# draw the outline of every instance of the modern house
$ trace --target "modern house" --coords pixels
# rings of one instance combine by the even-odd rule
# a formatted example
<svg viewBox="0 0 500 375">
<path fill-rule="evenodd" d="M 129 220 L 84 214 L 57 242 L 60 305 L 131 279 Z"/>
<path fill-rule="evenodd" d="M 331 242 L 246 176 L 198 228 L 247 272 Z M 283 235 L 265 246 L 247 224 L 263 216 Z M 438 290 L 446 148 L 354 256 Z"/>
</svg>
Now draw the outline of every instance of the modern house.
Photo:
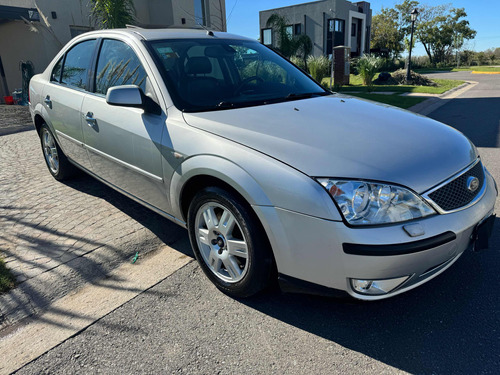
<svg viewBox="0 0 500 375">
<path fill-rule="evenodd" d="M 71 39 L 77 35 L 93 29 L 97 26 L 91 15 L 91 0 L 0 0 L 0 74 L 0 98 L 7 96 L 16 89 L 21 87 L 22 78 L 19 66 L 21 61 L 32 61 L 35 73 L 41 72 L 62 47 Z M 214 30 L 226 31 L 226 19 L 225 0 L 134 0 L 136 24 L 140 26 L 161 27 L 193 27 L 197 25 L 202 25 Z"/>
<path fill-rule="evenodd" d="M 276 30 L 267 27 L 267 22 L 272 14 L 277 14 L 283 17 L 289 22 L 288 31 L 290 35 L 305 34 L 309 36 L 313 44 L 313 56 L 330 55 L 333 47 L 340 46 L 350 47 L 352 57 L 360 56 L 370 51 L 370 38 L 372 11 L 368 2 L 351 2 L 344 0 L 321 0 L 296 5 L 272 9 L 259 12 L 260 30 L 260 37 L 263 44 L 276 47 Z"/>
</svg>

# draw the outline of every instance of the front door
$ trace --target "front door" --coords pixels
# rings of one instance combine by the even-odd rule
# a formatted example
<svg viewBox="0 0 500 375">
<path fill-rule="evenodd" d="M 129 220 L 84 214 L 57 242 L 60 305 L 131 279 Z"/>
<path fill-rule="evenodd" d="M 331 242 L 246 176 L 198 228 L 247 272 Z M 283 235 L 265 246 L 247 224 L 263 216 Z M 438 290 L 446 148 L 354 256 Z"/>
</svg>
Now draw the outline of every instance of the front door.
<svg viewBox="0 0 500 375">
<path fill-rule="evenodd" d="M 106 103 L 105 96 L 109 87 L 132 84 L 139 86 L 146 93 L 152 93 L 152 88 L 145 70 L 132 48 L 123 41 L 111 39 L 103 39 L 97 62 L 94 93 L 87 95 L 83 102 L 82 108 L 84 140 L 89 153 L 92 171 L 101 178 L 141 200 L 165 211 L 168 209 L 165 187 L 163 181 L 161 147 L 161 139 L 166 119 L 165 113 L 158 115 L 145 113 L 142 109 L 112 106 Z"/>
</svg>

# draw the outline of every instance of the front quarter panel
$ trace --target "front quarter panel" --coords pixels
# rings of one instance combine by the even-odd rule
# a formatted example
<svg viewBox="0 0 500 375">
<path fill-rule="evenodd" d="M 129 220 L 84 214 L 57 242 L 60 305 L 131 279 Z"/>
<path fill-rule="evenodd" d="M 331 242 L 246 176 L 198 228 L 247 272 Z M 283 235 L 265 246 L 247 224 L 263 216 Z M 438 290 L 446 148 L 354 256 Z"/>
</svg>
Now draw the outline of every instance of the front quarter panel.
<svg viewBox="0 0 500 375">
<path fill-rule="evenodd" d="M 168 121 L 168 135 L 175 141 L 173 145 L 174 151 L 184 156 L 184 160 L 173 172 L 169 191 L 174 216 L 183 217 L 180 207 L 180 196 L 183 186 L 193 177 L 199 175 L 206 175 L 215 177 L 229 184 L 235 189 L 253 206 L 271 206 L 330 220 L 341 221 L 340 214 L 328 194 L 321 185 L 308 176 L 277 160 L 244 146 L 204 131 L 182 124 L 178 121 Z"/>
</svg>

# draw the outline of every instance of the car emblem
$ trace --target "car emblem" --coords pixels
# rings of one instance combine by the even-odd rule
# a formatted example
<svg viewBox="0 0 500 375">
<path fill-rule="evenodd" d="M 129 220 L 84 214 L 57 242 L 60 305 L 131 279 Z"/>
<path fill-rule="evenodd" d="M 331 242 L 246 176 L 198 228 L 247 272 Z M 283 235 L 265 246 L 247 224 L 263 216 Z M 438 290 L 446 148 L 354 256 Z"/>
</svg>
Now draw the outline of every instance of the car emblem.
<svg viewBox="0 0 500 375">
<path fill-rule="evenodd" d="M 467 179 L 467 188 L 470 192 L 474 192 L 478 189 L 479 185 L 479 180 L 477 177 L 471 176 Z"/>
</svg>

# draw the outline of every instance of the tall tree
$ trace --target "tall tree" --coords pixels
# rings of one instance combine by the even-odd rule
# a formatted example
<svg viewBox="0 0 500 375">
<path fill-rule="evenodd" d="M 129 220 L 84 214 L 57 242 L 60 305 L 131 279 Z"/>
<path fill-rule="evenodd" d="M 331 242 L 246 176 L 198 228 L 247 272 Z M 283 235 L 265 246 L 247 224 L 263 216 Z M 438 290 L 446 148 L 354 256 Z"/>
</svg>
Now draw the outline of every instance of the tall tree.
<svg viewBox="0 0 500 375">
<path fill-rule="evenodd" d="M 92 14 L 100 28 L 108 29 L 115 28 L 122 28 L 129 24 L 133 24 L 135 21 L 135 8 L 132 0 L 91 0 Z"/>
<path fill-rule="evenodd" d="M 464 8 L 451 8 L 450 10 L 448 5 L 443 5 L 439 6 L 425 6 L 420 9 L 419 21 L 416 29 L 416 33 L 419 40 L 422 43 L 431 63 L 435 64 L 445 62 L 448 58 L 452 56 L 454 50 L 459 50 L 463 45 L 465 41 L 473 39 L 476 35 L 476 31 L 470 28 L 469 23 L 466 19 L 467 15 Z"/>
<path fill-rule="evenodd" d="M 306 34 L 294 35 L 289 31 L 290 24 L 286 18 L 275 13 L 268 18 L 266 25 L 267 27 L 271 27 L 273 32 L 277 37 L 276 49 L 282 54 L 288 58 L 295 55 L 298 55 L 306 61 L 307 56 L 312 52 L 312 43 L 310 38 Z"/>
<path fill-rule="evenodd" d="M 411 13 L 415 8 L 419 8 L 419 2 L 415 0 L 404 0 L 402 3 L 396 4 L 394 9 L 397 13 L 397 20 L 401 33 L 406 37 L 410 36 L 411 30 Z"/>
<path fill-rule="evenodd" d="M 398 21 L 399 16 L 397 10 L 390 8 L 382 8 L 381 13 L 377 14 L 372 17 L 371 36 L 371 48 L 383 51 L 386 50 L 389 56 L 395 58 L 399 56 L 404 49 L 404 45 L 403 41 L 404 37 L 404 33 L 399 24 Z"/>
</svg>

